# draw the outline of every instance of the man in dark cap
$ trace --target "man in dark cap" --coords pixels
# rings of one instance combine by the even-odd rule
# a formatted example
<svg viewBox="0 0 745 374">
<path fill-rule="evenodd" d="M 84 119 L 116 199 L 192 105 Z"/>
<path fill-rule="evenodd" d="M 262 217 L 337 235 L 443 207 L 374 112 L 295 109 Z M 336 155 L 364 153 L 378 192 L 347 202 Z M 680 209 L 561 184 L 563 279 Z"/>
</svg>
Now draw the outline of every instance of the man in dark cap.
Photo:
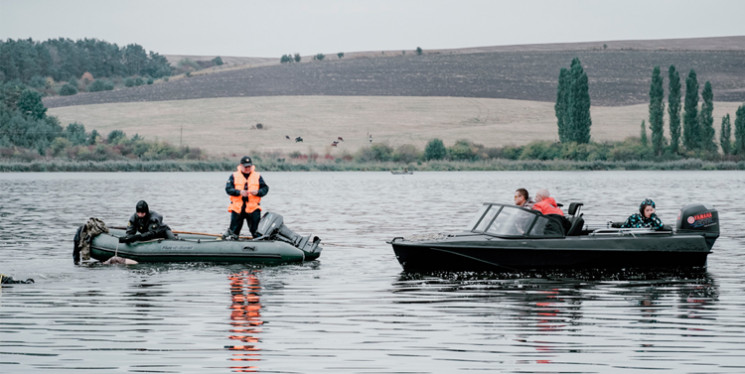
<svg viewBox="0 0 745 374">
<path fill-rule="evenodd" d="M 150 211 L 148 205 L 144 200 L 140 200 L 136 206 L 136 213 L 131 216 L 126 232 L 127 235 L 119 238 L 119 242 L 124 243 L 129 243 L 137 241 L 145 241 L 159 238 L 174 239 L 175 237 L 168 225 L 163 224 L 163 217 L 155 211 Z"/>
<path fill-rule="evenodd" d="M 229 177 L 225 189 L 230 198 L 230 203 L 228 210 L 231 214 L 231 220 L 228 232 L 224 235 L 226 239 L 238 239 L 244 220 L 247 221 L 250 232 L 253 237 L 257 237 L 256 231 L 261 217 L 261 209 L 260 204 L 261 198 L 267 194 L 269 187 L 264 181 L 261 175 L 256 171 L 251 159 L 248 155 L 241 158 L 236 171 Z"/>
</svg>

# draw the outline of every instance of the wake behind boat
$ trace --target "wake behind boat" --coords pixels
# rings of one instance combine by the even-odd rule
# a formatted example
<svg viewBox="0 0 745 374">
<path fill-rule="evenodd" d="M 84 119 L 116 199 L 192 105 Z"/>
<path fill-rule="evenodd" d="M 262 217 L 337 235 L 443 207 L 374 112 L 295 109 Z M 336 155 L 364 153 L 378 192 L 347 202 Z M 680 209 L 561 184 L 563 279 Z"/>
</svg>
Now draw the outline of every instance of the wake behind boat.
<svg viewBox="0 0 745 374">
<path fill-rule="evenodd" d="M 119 237 L 126 235 L 124 229 L 110 229 L 93 237 L 90 243 L 90 257 L 103 262 L 115 258 L 129 259 L 141 263 L 191 262 L 232 263 L 246 263 L 272 265 L 316 260 L 321 254 L 320 239 L 316 236 L 301 236 L 293 232 L 283 224 L 282 216 L 267 212 L 261 220 L 257 231 L 262 236 L 256 239 L 225 240 L 219 235 L 188 233 L 180 233 L 176 239 L 158 239 L 127 244 L 119 243 Z"/>
<path fill-rule="evenodd" d="M 569 210 L 569 228 L 565 231 L 559 221 L 535 211 L 515 206 L 486 202 L 466 232 L 429 237 L 406 239 L 398 236 L 390 242 L 399 262 L 406 271 L 502 271 L 554 269 L 601 268 L 688 268 L 705 267 L 707 256 L 719 234 L 718 212 L 699 204 L 688 205 L 682 208 L 678 217 L 675 229 L 667 227 L 662 230 L 642 229 L 628 229 L 609 227 L 594 229 L 586 227 L 580 211 L 582 203 L 571 203 Z"/>
</svg>

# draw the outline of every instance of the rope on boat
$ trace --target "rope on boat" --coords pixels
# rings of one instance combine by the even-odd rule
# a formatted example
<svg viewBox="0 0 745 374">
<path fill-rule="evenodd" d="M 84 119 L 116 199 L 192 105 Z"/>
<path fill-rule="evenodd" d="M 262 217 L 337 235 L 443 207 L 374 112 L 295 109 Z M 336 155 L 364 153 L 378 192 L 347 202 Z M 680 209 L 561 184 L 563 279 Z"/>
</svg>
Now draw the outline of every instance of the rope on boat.
<svg viewBox="0 0 745 374">
<path fill-rule="evenodd" d="M 515 272 L 519 272 L 519 269 L 514 268 L 507 266 L 502 265 L 481 259 L 463 254 L 443 249 L 436 248 L 432 247 L 433 250 L 438 251 L 444 252 L 449 254 L 464 257 L 476 261 L 488 264 L 489 265 Z"/>
</svg>

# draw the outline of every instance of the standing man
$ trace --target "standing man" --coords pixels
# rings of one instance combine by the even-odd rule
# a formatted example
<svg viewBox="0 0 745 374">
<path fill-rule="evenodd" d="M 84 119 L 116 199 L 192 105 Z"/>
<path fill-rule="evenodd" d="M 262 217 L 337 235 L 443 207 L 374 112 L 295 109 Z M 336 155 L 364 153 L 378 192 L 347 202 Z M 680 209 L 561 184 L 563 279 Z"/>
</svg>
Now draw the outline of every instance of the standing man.
<svg viewBox="0 0 745 374">
<path fill-rule="evenodd" d="M 241 159 L 236 171 L 229 178 L 226 184 L 226 192 L 229 196 L 231 202 L 227 210 L 231 213 L 231 220 L 228 232 L 224 235 L 228 239 L 238 239 L 243 225 L 243 221 L 246 220 L 252 236 L 257 237 L 256 232 L 261 216 L 261 209 L 260 204 L 261 198 L 267 194 L 269 188 L 259 173 L 255 170 L 255 166 L 249 156 L 243 156 Z"/>
</svg>

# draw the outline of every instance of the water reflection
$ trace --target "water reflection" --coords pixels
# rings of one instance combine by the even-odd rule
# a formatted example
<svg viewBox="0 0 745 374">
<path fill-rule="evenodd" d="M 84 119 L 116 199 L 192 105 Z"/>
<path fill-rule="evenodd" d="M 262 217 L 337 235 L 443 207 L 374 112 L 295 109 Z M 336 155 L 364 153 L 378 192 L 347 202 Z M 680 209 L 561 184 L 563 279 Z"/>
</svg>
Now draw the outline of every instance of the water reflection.
<svg viewBox="0 0 745 374">
<path fill-rule="evenodd" d="M 567 354 L 584 353 L 599 354 L 596 347 L 585 342 L 608 335 L 621 323 L 640 332 L 635 338 L 621 342 L 609 349 L 667 349 L 675 344 L 678 339 L 710 329 L 711 323 L 702 325 L 701 320 L 716 320 L 719 287 L 711 275 L 705 271 L 684 274 L 651 272 L 629 273 L 606 273 L 602 276 L 596 273 L 550 274 L 508 274 L 456 273 L 424 274 L 402 273 L 392 286 L 395 304 L 428 305 L 431 312 L 448 313 L 457 312 L 459 320 L 477 324 L 482 332 L 495 340 L 506 335 L 517 345 L 535 353 L 520 360 L 524 364 L 550 364 Z M 703 342 L 690 343 L 701 345 L 692 349 L 707 349 Z M 651 330 L 658 330 L 663 335 L 652 335 Z"/>
<path fill-rule="evenodd" d="M 235 363 L 231 368 L 233 372 L 256 372 L 259 368 L 253 364 L 260 360 L 260 349 L 255 346 L 260 341 L 256 335 L 262 332 L 260 327 L 263 323 L 260 313 L 261 305 L 260 301 L 261 287 L 259 280 L 254 271 L 247 270 L 232 274 L 228 278 L 230 282 L 231 304 L 230 322 L 231 326 L 229 339 L 233 340 L 235 344 L 225 347 L 233 351 L 231 359 Z"/>
</svg>

